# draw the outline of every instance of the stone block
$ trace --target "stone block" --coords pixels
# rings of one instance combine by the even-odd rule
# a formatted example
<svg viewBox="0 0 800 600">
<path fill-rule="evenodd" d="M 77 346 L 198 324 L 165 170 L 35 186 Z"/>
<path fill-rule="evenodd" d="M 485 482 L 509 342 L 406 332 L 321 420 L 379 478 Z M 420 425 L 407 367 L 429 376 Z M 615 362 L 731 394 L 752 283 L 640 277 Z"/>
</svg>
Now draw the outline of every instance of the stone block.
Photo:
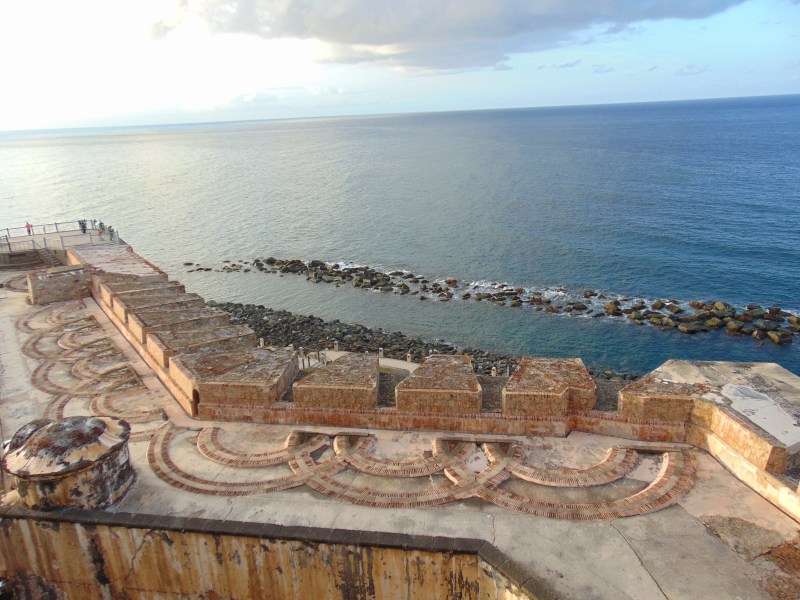
<svg viewBox="0 0 800 600">
<path fill-rule="evenodd" d="M 639 419 L 685 422 L 689 420 L 693 404 L 693 394 L 696 390 L 695 385 L 663 380 L 655 371 L 621 389 L 619 393 L 619 413 L 624 416 Z"/>
<path fill-rule="evenodd" d="M 502 391 L 502 400 L 503 414 L 511 416 L 559 416 L 571 411 L 587 411 L 593 409 L 596 401 L 596 385 L 581 359 L 557 359 L 524 357 Z"/>
<path fill-rule="evenodd" d="M 201 308 L 205 306 L 204 298 L 196 294 L 182 294 L 178 295 L 170 294 L 154 294 L 142 297 L 122 298 L 118 296 L 114 296 L 112 308 L 115 315 L 122 323 L 126 323 L 129 315 L 150 309 L 164 310 L 190 308 Z"/>
<path fill-rule="evenodd" d="M 465 355 L 432 355 L 427 358 L 417 370 L 395 387 L 397 410 L 411 412 L 472 414 L 482 412 L 482 388 L 473 371 L 470 358 Z"/>
<path fill-rule="evenodd" d="M 254 349 L 220 353 L 211 351 L 183 354 L 169 360 L 169 376 L 191 399 L 201 417 L 204 405 L 225 405 L 267 407 L 278 401 L 291 383 L 298 371 L 297 353 L 287 349 L 256 348 Z"/>
<path fill-rule="evenodd" d="M 88 270 L 80 266 L 67 266 L 63 267 L 54 267 L 43 272 L 39 271 L 28 273 L 27 277 L 30 303 L 36 305 L 43 305 L 61 301 L 76 300 L 90 296 L 91 282 L 91 276 Z"/>
<path fill-rule="evenodd" d="M 163 368 L 168 368 L 170 358 L 180 354 L 192 353 L 212 348 L 221 352 L 255 347 L 256 342 L 254 332 L 246 326 L 238 325 L 228 325 L 221 327 L 209 326 L 187 331 L 157 330 L 146 335 L 146 350 Z"/>
<path fill-rule="evenodd" d="M 166 294 L 185 293 L 185 286 L 177 282 L 155 282 L 139 279 L 135 281 L 100 281 L 96 288 L 96 297 L 108 306 L 113 306 L 113 299 L 116 295 L 122 298 Z"/>
<path fill-rule="evenodd" d="M 305 408 L 332 408 L 348 410 L 376 409 L 377 405 L 379 373 L 378 356 L 367 354 L 349 353 L 330 363 L 317 369 L 293 385 L 293 399 L 295 406 Z"/>
<path fill-rule="evenodd" d="M 145 345 L 147 335 L 152 332 L 161 331 L 176 332 L 187 331 L 226 326 L 229 322 L 228 314 L 223 311 L 204 307 L 202 308 L 180 309 L 175 310 L 161 309 L 146 310 L 130 315 L 127 324 L 128 330 L 138 343 Z"/>
</svg>

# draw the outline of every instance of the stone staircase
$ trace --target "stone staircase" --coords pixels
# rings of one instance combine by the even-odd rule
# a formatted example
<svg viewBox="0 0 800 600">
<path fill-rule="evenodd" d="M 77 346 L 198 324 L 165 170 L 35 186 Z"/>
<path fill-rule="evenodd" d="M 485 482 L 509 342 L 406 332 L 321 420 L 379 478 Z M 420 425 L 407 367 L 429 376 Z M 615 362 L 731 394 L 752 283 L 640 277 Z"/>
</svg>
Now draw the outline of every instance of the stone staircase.
<svg viewBox="0 0 800 600">
<path fill-rule="evenodd" d="M 38 254 L 42 262 L 50 267 L 58 266 L 60 263 L 49 249 L 39 247 L 41 248 L 37 248 Z"/>
</svg>

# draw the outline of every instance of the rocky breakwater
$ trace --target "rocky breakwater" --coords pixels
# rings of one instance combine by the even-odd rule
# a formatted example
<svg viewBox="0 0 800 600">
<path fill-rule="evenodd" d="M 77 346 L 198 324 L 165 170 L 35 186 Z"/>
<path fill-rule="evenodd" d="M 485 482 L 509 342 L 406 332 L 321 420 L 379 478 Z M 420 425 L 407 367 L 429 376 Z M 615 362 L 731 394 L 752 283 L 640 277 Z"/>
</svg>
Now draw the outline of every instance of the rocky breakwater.
<svg viewBox="0 0 800 600">
<path fill-rule="evenodd" d="M 243 324 L 249 326 L 268 345 L 281 347 L 291 345 L 304 348 L 307 353 L 333 348 L 335 343 L 340 350 L 356 352 L 377 352 L 382 348 L 386 357 L 401 360 L 421 361 L 430 354 L 453 354 L 462 353 L 470 356 L 476 373 L 490 375 L 494 367 L 500 376 L 514 372 L 520 357 L 489 352 L 473 348 L 463 348 L 441 340 L 426 340 L 406 335 L 401 332 L 387 332 L 380 328 L 371 328 L 358 324 L 348 324 L 337 320 L 327 321 L 312 315 L 299 315 L 283 310 L 276 310 L 260 305 L 208 301 L 208 305 L 228 312 L 232 324 Z M 619 381 L 636 379 L 634 374 L 620 374 L 610 370 L 590 369 L 593 375 L 599 378 Z"/>
<path fill-rule="evenodd" d="M 768 340 L 776 344 L 789 344 L 800 331 L 800 317 L 777 306 L 763 307 L 752 303 L 739 308 L 720 300 L 682 302 L 676 299 L 652 299 L 618 296 L 592 290 L 568 290 L 564 288 L 533 289 L 496 282 L 483 282 L 460 283 L 455 277 L 429 278 L 402 270 L 386 271 L 368 266 L 334 263 L 319 260 L 283 259 L 269 257 L 237 262 L 225 261 L 218 268 L 206 267 L 191 262 L 183 263 L 193 271 L 285 273 L 305 276 L 310 282 L 352 286 L 377 292 L 398 294 L 425 300 L 448 302 L 452 300 L 484 302 L 511 308 L 527 308 L 538 312 L 588 318 L 628 319 L 637 325 L 657 327 L 662 330 L 673 329 L 684 334 L 693 334 L 721 330 L 731 337 L 750 336 L 759 340 Z"/>
</svg>

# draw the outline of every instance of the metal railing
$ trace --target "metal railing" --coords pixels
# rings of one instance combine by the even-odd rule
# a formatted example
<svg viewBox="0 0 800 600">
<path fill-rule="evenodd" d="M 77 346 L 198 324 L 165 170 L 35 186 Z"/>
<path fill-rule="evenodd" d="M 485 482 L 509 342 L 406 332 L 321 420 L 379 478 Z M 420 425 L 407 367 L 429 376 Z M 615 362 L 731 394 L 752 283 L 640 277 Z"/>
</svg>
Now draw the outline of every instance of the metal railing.
<svg viewBox="0 0 800 600">
<path fill-rule="evenodd" d="M 46 224 L 32 224 L 31 230 L 31 234 L 38 234 L 57 233 L 71 231 L 76 231 L 80 230 L 77 219 L 76 221 L 50 223 Z M 27 236 L 28 232 L 26 227 L 21 227 L 5 228 L 0 230 L 4 232 L 5 237 L 9 238 Z"/>
<path fill-rule="evenodd" d="M 33 240 L 23 240 L 21 241 L 6 241 L 0 248 L 0 252 L 21 252 L 35 250 L 37 246 Z"/>
<path fill-rule="evenodd" d="M 91 221 L 87 221 L 89 228 L 85 233 L 81 231 L 77 221 L 37 225 L 32 226 L 32 232 L 30 236 L 25 227 L 21 227 L 0 229 L 0 249 L 0 253 L 9 253 L 31 251 L 42 247 L 49 250 L 63 250 L 69 247 L 84 245 L 94 245 L 114 243 L 122 243 L 119 237 L 119 231 L 114 231 L 112 235 L 107 229 L 102 235 L 95 229 L 91 229 Z"/>
</svg>

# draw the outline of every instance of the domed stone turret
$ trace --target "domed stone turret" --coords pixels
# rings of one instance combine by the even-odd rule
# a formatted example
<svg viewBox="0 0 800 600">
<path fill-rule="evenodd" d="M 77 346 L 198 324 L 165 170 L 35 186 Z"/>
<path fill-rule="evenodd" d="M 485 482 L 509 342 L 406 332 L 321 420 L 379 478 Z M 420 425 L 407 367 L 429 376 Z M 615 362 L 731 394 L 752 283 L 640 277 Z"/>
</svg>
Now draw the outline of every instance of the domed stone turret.
<svg viewBox="0 0 800 600">
<path fill-rule="evenodd" d="M 131 466 L 127 444 L 130 433 L 128 422 L 112 417 L 95 417 L 81 416 L 55 421 L 44 419 L 35 420 L 20 428 L 12 438 L 8 450 L 2 462 L 3 469 L 15 477 L 19 496 L 22 502 L 31 508 L 46 509 L 69 506 L 91 509 L 110 505 L 122 498 L 136 477 Z"/>
</svg>

